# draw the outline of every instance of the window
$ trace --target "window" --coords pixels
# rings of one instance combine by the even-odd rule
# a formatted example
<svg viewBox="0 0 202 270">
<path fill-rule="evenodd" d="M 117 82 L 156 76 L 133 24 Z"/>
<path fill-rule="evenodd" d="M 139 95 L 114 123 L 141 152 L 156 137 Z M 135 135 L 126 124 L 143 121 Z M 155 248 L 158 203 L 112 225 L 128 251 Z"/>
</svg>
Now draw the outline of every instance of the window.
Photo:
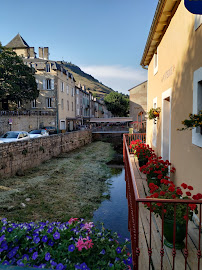
<svg viewBox="0 0 202 270">
<path fill-rule="evenodd" d="M 64 110 L 64 101 L 65 100 L 61 99 L 61 109 Z"/>
<path fill-rule="evenodd" d="M 67 101 L 67 109 L 69 112 L 69 101 Z"/>
<path fill-rule="evenodd" d="M 72 88 L 72 92 L 71 95 L 74 96 L 74 88 Z"/>
<path fill-rule="evenodd" d="M 46 72 L 50 72 L 50 64 L 46 64 Z"/>
<path fill-rule="evenodd" d="M 195 15 L 195 23 L 194 30 L 197 30 L 202 23 L 202 15 Z"/>
<path fill-rule="evenodd" d="M 200 68 L 194 72 L 193 85 L 193 114 L 198 114 L 201 109 L 202 111 L 202 67 Z M 192 143 L 197 146 L 202 147 L 202 134 L 201 136 L 200 131 L 198 128 L 194 128 L 192 131 Z"/>
<path fill-rule="evenodd" d="M 46 82 L 46 89 L 50 90 L 51 88 L 51 79 L 47 79 Z"/>
<path fill-rule="evenodd" d="M 64 92 L 64 84 L 65 83 L 61 82 L 61 92 Z"/>
<path fill-rule="evenodd" d="M 77 115 L 79 115 L 79 108 L 77 108 Z"/>
<path fill-rule="evenodd" d="M 46 104 L 47 108 L 52 108 L 52 98 L 46 98 Z"/>
<path fill-rule="evenodd" d="M 79 103 L 79 99 L 80 98 L 76 97 L 76 102 L 78 106 Z"/>
<path fill-rule="evenodd" d="M 73 101 L 72 103 L 72 112 L 74 110 Z"/>
<path fill-rule="evenodd" d="M 67 94 L 69 94 L 69 88 L 68 84 L 66 88 Z"/>
<path fill-rule="evenodd" d="M 36 108 L 36 99 L 34 99 L 31 103 L 32 108 Z"/>
<path fill-rule="evenodd" d="M 158 47 L 157 50 L 154 55 L 154 76 L 158 71 Z"/>
</svg>

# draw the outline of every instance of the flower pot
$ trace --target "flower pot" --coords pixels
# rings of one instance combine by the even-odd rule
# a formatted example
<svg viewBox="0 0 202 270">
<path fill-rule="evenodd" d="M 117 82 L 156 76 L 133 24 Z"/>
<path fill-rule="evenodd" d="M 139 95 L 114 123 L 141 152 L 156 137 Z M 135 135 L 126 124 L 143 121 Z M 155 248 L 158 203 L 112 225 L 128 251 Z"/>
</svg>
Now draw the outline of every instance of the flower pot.
<svg viewBox="0 0 202 270">
<path fill-rule="evenodd" d="M 186 224 L 180 224 L 176 222 L 175 242 L 175 248 L 179 250 L 184 248 L 185 245 L 184 242 L 183 242 L 186 236 Z M 165 218 L 164 221 L 164 236 L 165 238 L 164 243 L 167 247 L 172 248 L 173 248 L 173 234 L 174 220 L 170 220 Z"/>
<path fill-rule="evenodd" d="M 155 185 L 160 186 L 161 184 L 160 180 L 159 179 L 155 177 L 151 177 L 147 176 L 147 181 L 148 187 L 150 183 L 154 183 Z"/>
<path fill-rule="evenodd" d="M 147 164 L 148 160 L 149 159 L 138 159 L 139 167 L 143 167 L 142 166 Z"/>
</svg>

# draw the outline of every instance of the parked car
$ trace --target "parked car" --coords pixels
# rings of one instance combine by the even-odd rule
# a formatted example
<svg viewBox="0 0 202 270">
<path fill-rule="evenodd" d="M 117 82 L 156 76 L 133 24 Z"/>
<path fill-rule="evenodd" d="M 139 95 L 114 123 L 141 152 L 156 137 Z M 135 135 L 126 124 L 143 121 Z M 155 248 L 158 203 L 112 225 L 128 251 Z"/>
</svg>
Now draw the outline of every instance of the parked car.
<svg viewBox="0 0 202 270">
<path fill-rule="evenodd" d="M 57 134 L 57 128 L 52 126 L 47 126 L 43 128 L 50 134 Z"/>
<path fill-rule="evenodd" d="M 36 138 L 40 137 L 49 136 L 49 133 L 44 129 L 41 129 L 37 130 L 33 130 L 29 132 L 30 139 L 31 138 Z"/>
<path fill-rule="evenodd" d="M 7 132 L 0 137 L 0 143 L 4 143 L 13 142 L 21 141 L 30 139 L 30 136 L 28 132 L 24 131 L 10 131 L 8 132 Z"/>
</svg>

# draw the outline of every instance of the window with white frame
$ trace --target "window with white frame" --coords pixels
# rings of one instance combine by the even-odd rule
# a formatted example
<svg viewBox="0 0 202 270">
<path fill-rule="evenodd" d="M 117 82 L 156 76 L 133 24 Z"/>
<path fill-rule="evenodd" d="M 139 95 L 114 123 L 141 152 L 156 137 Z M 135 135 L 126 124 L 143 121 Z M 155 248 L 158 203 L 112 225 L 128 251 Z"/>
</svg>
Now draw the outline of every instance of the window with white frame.
<svg viewBox="0 0 202 270">
<path fill-rule="evenodd" d="M 64 92 L 64 82 L 61 82 L 61 92 Z"/>
<path fill-rule="evenodd" d="M 158 71 L 158 47 L 156 51 L 154 54 L 154 76 Z"/>
<path fill-rule="evenodd" d="M 67 101 L 67 109 L 69 112 L 69 101 Z"/>
<path fill-rule="evenodd" d="M 61 99 L 61 109 L 64 110 L 64 101 L 65 100 Z"/>
<path fill-rule="evenodd" d="M 50 64 L 46 64 L 46 72 L 50 72 Z"/>
<path fill-rule="evenodd" d="M 67 84 L 66 89 L 67 94 L 69 94 L 69 86 Z"/>
<path fill-rule="evenodd" d="M 79 103 L 79 99 L 80 98 L 76 97 L 76 102 L 77 106 Z"/>
<path fill-rule="evenodd" d="M 46 107 L 48 108 L 52 108 L 52 98 L 46 98 Z"/>
<path fill-rule="evenodd" d="M 193 114 L 198 114 L 201 109 L 202 111 L 202 67 L 200 68 L 194 72 L 193 85 Z M 194 128 L 192 131 L 192 143 L 197 146 L 202 147 L 202 136 L 199 128 Z"/>
<path fill-rule="evenodd" d="M 196 16 L 195 14 L 195 22 L 194 29 L 197 30 L 202 23 L 202 15 L 197 14 Z"/>
<path fill-rule="evenodd" d="M 32 100 L 31 104 L 32 108 L 36 108 L 36 99 Z"/>
</svg>

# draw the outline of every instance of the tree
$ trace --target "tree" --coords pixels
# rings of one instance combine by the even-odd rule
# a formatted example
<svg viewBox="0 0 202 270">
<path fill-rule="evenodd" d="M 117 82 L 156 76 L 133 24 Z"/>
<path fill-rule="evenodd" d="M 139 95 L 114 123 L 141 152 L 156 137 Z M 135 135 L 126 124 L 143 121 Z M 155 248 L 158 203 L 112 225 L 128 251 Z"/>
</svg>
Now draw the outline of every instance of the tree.
<svg viewBox="0 0 202 270">
<path fill-rule="evenodd" d="M 37 90 L 37 86 L 34 75 L 35 71 L 33 68 L 31 68 L 24 64 L 22 59 L 14 52 L 10 49 L 5 48 L 0 43 L 0 99 L 3 100 L 18 102 L 20 101 L 21 103 L 26 100 L 32 100 L 37 98 L 40 92 Z"/>
<path fill-rule="evenodd" d="M 129 98 L 121 93 L 115 92 L 114 91 L 109 94 L 105 96 L 104 101 L 108 110 L 115 116 L 122 117 L 127 116 L 129 111 Z"/>
</svg>

